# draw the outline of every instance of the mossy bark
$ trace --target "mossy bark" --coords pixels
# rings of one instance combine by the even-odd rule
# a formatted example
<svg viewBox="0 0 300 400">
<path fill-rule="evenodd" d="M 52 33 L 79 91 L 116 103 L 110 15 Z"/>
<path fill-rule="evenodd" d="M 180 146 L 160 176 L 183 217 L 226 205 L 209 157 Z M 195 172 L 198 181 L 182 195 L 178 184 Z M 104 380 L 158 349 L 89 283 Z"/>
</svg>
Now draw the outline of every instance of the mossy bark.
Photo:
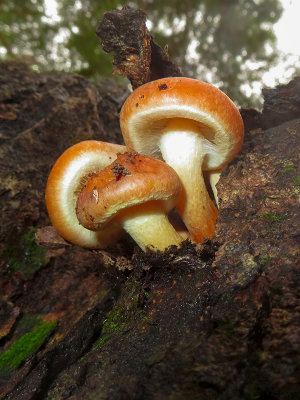
<svg viewBox="0 0 300 400">
<path fill-rule="evenodd" d="M 35 329 L 32 325 L 22 328 L 22 318 L 36 318 L 42 323 L 51 324 L 51 329 L 38 346 L 0 380 L 1 394 L 6 399 L 226 399 L 296 399 L 300 388 L 296 378 L 299 359 L 299 344 L 296 265 L 299 260 L 299 206 L 299 152 L 300 118 L 297 97 L 300 79 L 296 79 L 288 85 L 269 92 L 263 114 L 244 109 L 243 114 L 247 129 L 243 150 L 222 175 L 218 187 L 220 211 L 213 240 L 196 247 L 185 241 L 181 249 L 174 248 L 165 254 L 142 253 L 127 236 L 117 244 L 103 251 L 91 251 L 71 245 L 43 230 L 50 222 L 45 209 L 44 194 L 47 177 L 54 162 L 67 147 L 81 140 L 94 139 L 122 143 L 117 114 L 128 92 L 110 79 L 96 85 L 79 76 L 54 73 L 36 74 L 21 63 L 0 63 L 0 124 L 1 128 L 0 199 L 1 212 L 0 221 L 1 251 L 0 288 L 1 348 L 2 354 L 15 346 L 22 337 Z M 283 100 L 289 111 L 277 118 L 279 111 L 275 106 Z M 39 232 L 39 244 L 34 245 L 27 235 Z M 18 268 L 12 268 L 12 259 L 18 260 Z M 32 259 L 34 268 L 27 272 Z M 42 244 L 47 251 L 37 248 Z"/>
</svg>

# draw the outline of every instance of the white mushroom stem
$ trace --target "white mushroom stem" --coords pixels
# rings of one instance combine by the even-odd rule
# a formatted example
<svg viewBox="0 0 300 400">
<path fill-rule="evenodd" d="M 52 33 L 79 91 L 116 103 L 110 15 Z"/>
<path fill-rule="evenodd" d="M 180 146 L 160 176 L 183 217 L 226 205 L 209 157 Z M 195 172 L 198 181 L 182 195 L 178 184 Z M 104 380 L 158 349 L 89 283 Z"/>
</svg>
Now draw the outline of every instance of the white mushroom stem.
<svg viewBox="0 0 300 400">
<path fill-rule="evenodd" d="M 215 224 L 218 213 L 217 209 L 210 198 L 206 188 L 202 172 L 202 165 L 204 161 L 205 155 L 209 149 L 209 142 L 203 137 L 199 135 L 199 126 L 193 122 L 185 119 L 176 118 L 169 120 L 161 136 L 159 145 L 163 159 L 176 171 L 181 180 L 184 190 L 176 207 L 191 235 L 192 240 L 196 242 L 201 242 L 206 237 L 211 238 L 215 229 Z"/>
<path fill-rule="evenodd" d="M 137 206 L 136 211 L 132 210 L 125 212 L 122 218 L 123 222 L 123 227 L 127 232 L 144 251 L 148 248 L 152 250 L 158 250 L 163 251 L 172 245 L 179 246 L 183 239 L 176 231 L 170 223 L 164 210 L 160 210 L 157 206 L 144 204 Z"/>
</svg>

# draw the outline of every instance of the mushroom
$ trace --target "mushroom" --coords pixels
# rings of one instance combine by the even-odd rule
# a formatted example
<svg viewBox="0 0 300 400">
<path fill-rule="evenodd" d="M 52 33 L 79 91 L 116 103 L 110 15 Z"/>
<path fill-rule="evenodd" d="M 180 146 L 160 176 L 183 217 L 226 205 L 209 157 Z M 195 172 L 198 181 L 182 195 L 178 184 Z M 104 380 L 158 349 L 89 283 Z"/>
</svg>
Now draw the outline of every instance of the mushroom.
<svg viewBox="0 0 300 400">
<path fill-rule="evenodd" d="M 179 245 L 183 239 L 170 223 L 166 214 L 175 206 L 182 189 L 180 179 L 172 168 L 163 162 L 154 158 L 135 153 L 125 153 L 119 155 L 115 161 L 98 173 L 91 176 L 78 196 L 76 211 L 79 222 L 86 228 L 96 231 L 104 229 L 112 224 L 117 224 L 130 234 L 135 241 L 144 251 L 148 248 L 162 251 L 171 245 Z"/>
<path fill-rule="evenodd" d="M 46 190 L 46 203 L 49 215 L 53 225 L 57 232 L 64 238 L 69 241 L 82 247 L 95 248 L 104 248 L 120 237 L 122 231 L 119 226 L 112 224 L 104 230 L 100 232 L 93 232 L 80 225 L 77 218 L 75 210 L 77 198 L 78 194 L 91 174 L 99 171 L 111 163 L 117 158 L 117 153 L 127 151 L 125 146 L 90 140 L 81 142 L 67 149 L 56 162 L 51 171 L 48 180 Z"/>
<path fill-rule="evenodd" d="M 179 77 L 172 77 L 153 81 L 139 87 L 131 94 L 122 107 L 120 123 L 126 146 L 130 149 L 161 159 L 174 168 L 181 179 L 184 189 L 177 205 L 177 209 L 190 233 L 192 241 L 200 242 L 206 237 L 211 238 L 215 229 L 215 224 L 218 213 L 216 206 L 209 196 L 204 180 L 202 171 L 219 171 L 227 165 L 237 153 L 242 145 L 244 128 L 242 119 L 238 110 L 231 100 L 220 90 L 209 84 L 194 79 Z"/>
</svg>

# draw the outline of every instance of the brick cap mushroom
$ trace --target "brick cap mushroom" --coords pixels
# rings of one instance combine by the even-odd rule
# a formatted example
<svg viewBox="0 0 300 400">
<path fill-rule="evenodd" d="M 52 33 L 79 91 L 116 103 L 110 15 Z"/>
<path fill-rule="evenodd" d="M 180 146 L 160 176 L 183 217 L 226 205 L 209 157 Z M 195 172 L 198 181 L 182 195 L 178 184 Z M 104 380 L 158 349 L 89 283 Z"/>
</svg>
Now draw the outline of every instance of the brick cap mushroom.
<svg viewBox="0 0 300 400">
<path fill-rule="evenodd" d="M 139 87 L 131 94 L 122 107 L 120 124 L 126 146 L 130 149 L 162 159 L 174 168 L 181 179 L 184 189 L 177 207 L 194 241 L 200 242 L 206 237 L 212 237 L 218 212 L 207 191 L 203 177 L 202 171 L 216 170 L 220 171 L 230 162 L 242 146 L 244 129 L 243 122 L 237 107 L 223 92 L 211 85 L 194 79 L 179 77 L 172 77 L 153 81 Z"/>
<path fill-rule="evenodd" d="M 112 224 L 104 230 L 100 232 L 93 232 L 80 225 L 77 218 L 75 209 L 78 194 L 91 174 L 98 172 L 114 161 L 118 153 L 126 151 L 125 146 L 90 140 L 81 142 L 67 149 L 58 159 L 52 169 L 49 176 L 46 189 L 46 203 L 49 215 L 52 223 L 57 232 L 65 239 L 79 246 L 90 248 L 104 248 L 115 241 L 120 237 L 122 231 L 119 226 Z"/>
<path fill-rule="evenodd" d="M 118 224 L 124 228 L 144 251 L 148 248 L 162 251 L 171 245 L 179 245 L 183 240 L 170 223 L 166 214 L 175 206 L 182 189 L 180 179 L 172 168 L 163 162 L 153 158 L 136 153 L 125 153 L 119 155 L 113 163 L 98 173 L 93 175 L 87 182 L 78 197 L 76 209 L 78 219 L 85 228 L 97 231 L 105 228 L 113 223 Z"/>
</svg>

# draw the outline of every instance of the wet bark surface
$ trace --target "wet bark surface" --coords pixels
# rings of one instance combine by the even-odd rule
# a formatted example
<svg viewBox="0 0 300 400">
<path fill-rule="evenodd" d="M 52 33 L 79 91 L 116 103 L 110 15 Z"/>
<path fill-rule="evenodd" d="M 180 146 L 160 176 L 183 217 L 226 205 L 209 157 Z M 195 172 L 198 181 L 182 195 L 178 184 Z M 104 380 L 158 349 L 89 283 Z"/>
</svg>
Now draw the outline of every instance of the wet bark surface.
<svg viewBox="0 0 300 400">
<path fill-rule="evenodd" d="M 164 254 L 142 253 L 128 237 L 124 236 L 118 244 L 105 250 L 86 250 L 65 242 L 52 232 L 45 207 L 44 196 L 47 177 L 55 161 L 66 148 L 82 140 L 91 139 L 122 143 L 118 118 L 121 105 L 128 94 L 125 88 L 108 79 L 97 85 L 79 76 L 55 73 L 36 74 L 23 64 L 0 63 L 0 199 L 1 215 L 0 234 L 1 244 L 0 285 L 0 396 L 6 399 L 228 399 L 296 399 L 300 389 L 297 379 L 299 372 L 299 306 L 297 302 L 298 281 L 296 267 L 299 262 L 299 144 L 300 126 L 299 103 L 299 78 L 287 85 L 265 92 L 265 105 L 262 113 L 252 110 L 243 110 L 246 132 L 244 145 L 239 155 L 223 173 L 218 186 L 220 209 L 214 239 L 197 246 L 185 242 L 181 249 L 172 249 Z"/>
</svg>

